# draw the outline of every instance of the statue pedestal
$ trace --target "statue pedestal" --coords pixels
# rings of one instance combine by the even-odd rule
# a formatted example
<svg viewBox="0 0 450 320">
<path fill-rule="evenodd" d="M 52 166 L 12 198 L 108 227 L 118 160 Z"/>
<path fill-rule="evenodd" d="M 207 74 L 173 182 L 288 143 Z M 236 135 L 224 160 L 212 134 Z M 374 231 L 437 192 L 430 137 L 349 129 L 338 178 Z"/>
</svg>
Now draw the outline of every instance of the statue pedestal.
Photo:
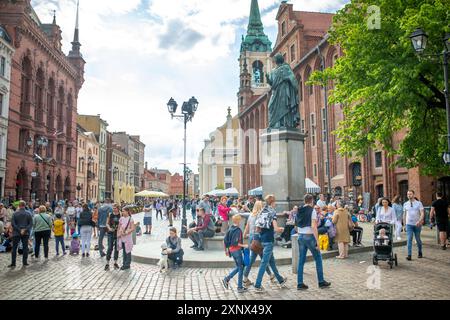
<svg viewBox="0 0 450 320">
<path fill-rule="evenodd" d="M 273 129 L 265 131 L 261 136 L 261 171 L 264 195 L 274 194 L 277 205 L 276 211 L 280 213 L 287 211 L 292 210 L 293 206 L 298 205 L 303 202 L 303 198 L 305 193 L 304 148 L 305 135 L 301 133 L 296 129 Z"/>
</svg>

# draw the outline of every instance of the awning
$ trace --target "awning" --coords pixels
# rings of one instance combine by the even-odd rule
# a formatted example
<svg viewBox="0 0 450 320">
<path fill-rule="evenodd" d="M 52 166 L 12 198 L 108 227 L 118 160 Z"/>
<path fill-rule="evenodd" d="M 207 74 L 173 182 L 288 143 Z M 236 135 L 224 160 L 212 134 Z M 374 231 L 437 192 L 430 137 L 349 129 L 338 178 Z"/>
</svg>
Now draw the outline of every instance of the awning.
<svg viewBox="0 0 450 320">
<path fill-rule="evenodd" d="M 257 188 L 256 188 L 248 191 L 248 195 L 253 196 L 262 196 L 263 194 L 263 190 L 262 186 Z"/>
<path fill-rule="evenodd" d="M 229 189 L 217 191 L 216 196 L 239 196 L 239 193 L 237 189 L 235 188 L 229 188 Z"/>
<path fill-rule="evenodd" d="M 310 179 L 309 178 L 305 178 L 305 192 L 308 193 L 319 193 L 321 192 L 321 188 Z M 262 196 L 263 194 L 263 187 L 261 186 L 254 189 L 248 191 L 248 195 L 255 196 Z"/>
<path fill-rule="evenodd" d="M 205 195 L 213 196 L 217 196 L 218 193 L 223 191 L 225 190 L 220 189 L 217 189 L 213 190 L 204 194 Z"/>
<path fill-rule="evenodd" d="M 321 192 L 321 188 L 311 180 L 309 178 L 305 178 L 305 192 L 308 193 L 319 193 Z"/>
</svg>

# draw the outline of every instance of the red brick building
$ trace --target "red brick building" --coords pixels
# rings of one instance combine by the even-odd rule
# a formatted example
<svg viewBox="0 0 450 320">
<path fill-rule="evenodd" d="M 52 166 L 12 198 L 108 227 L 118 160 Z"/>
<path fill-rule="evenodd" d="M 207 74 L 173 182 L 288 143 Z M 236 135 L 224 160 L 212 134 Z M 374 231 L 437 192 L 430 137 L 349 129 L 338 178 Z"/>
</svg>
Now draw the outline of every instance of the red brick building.
<svg viewBox="0 0 450 320">
<path fill-rule="evenodd" d="M 148 169 L 147 166 L 144 170 L 143 186 L 141 186 L 142 190 L 146 190 L 159 191 L 169 194 L 170 190 L 171 180 L 171 174 L 168 170 L 156 169 L 157 168 Z"/>
<path fill-rule="evenodd" d="M 323 58 L 326 67 L 331 67 L 343 53 L 339 47 L 331 46 L 327 40 L 327 33 L 331 25 L 333 14 L 298 11 L 293 11 L 293 5 L 282 2 L 277 15 L 279 33 L 273 49 L 270 53 L 270 59 L 278 53 L 283 54 L 286 62 L 290 64 L 299 83 L 301 130 L 307 134 L 305 145 L 305 175 L 316 183 L 326 192 L 328 188 L 327 162 L 330 162 L 331 193 L 347 196 L 352 188 L 355 194 L 370 193 L 372 204 L 378 197 L 385 196 L 392 197 L 399 193 L 405 200 L 407 189 L 414 189 L 418 198 L 428 205 L 431 203 L 432 192 L 441 190 L 450 197 L 450 178 L 445 177 L 436 181 L 429 177 L 420 176 L 417 168 L 409 170 L 404 168 L 390 168 L 395 159 L 386 156 L 384 150 L 372 150 L 361 160 L 342 157 L 337 153 L 336 137 L 329 133 L 334 131 L 343 117 L 342 106 L 327 104 L 328 123 L 325 116 L 324 87 L 305 85 L 313 71 L 320 70 Z M 259 151 L 259 131 L 267 127 L 267 107 L 269 99 L 269 89 L 254 82 L 255 65 L 248 62 L 248 52 L 241 49 L 240 62 L 241 78 L 238 96 L 240 122 L 245 134 L 242 139 L 243 173 L 243 192 L 261 186 Z M 259 14 L 255 12 L 254 7 L 258 0 L 253 0 L 248 34 L 252 33 L 253 21 L 258 20 Z M 404 134 L 400 133 L 393 137 L 394 146 L 398 146 Z M 270 65 L 269 57 L 265 61 L 265 65 Z M 251 129 L 255 129 L 257 133 L 252 135 Z M 327 154 L 327 147 L 329 151 L 329 161 Z"/>
<path fill-rule="evenodd" d="M 12 65 L 10 109 L 7 150 L 7 166 L 5 192 L 5 197 L 12 200 L 19 199 L 29 200 L 33 199 L 46 200 L 75 199 L 77 137 L 76 122 L 78 93 L 84 81 L 84 68 L 85 62 L 81 54 L 78 32 L 78 11 L 76 19 L 76 24 L 72 49 L 67 56 L 61 51 L 61 31 L 54 18 L 52 24 L 45 24 L 41 22 L 32 7 L 29 0 L 0 1 L 0 23 L 12 37 L 15 48 Z"/>
<path fill-rule="evenodd" d="M 169 193 L 167 193 L 171 196 L 182 196 L 183 194 L 183 176 L 177 173 L 175 173 L 172 177 L 171 175 L 171 180 L 169 188 Z"/>
</svg>

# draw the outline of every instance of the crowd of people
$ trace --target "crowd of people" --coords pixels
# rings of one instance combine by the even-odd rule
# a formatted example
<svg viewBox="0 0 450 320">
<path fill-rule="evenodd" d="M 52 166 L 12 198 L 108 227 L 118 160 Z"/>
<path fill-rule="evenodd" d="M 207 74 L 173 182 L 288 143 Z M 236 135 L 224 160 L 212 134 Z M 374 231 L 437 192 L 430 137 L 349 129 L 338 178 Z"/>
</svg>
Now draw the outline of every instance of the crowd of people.
<svg viewBox="0 0 450 320">
<path fill-rule="evenodd" d="M 187 229 L 187 235 L 193 244 L 191 248 L 197 251 L 204 251 L 205 239 L 222 235 L 225 254 L 234 260 L 236 266 L 222 281 L 223 287 L 228 288 L 231 279 L 238 274 L 238 292 L 245 292 L 252 284 L 257 292 L 263 292 L 262 281 L 265 274 L 273 281 L 284 287 L 287 279 L 279 273 L 273 251 L 277 243 L 289 248 L 292 244 L 292 235 L 298 234 L 298 271 L 297 290 L 309 289 L 303 278 L 303 270 L 308 249 L 314 258 L 319 288 L 325 288 L 331 285 L 324 278 L 321 251 L 338 249 L 337 259 L 348 259 L 350 243 L 357 247 L 362 245 L 363 228 L 358 225 L 358 212 L 337 196 L 328 202 L 322 194 L 316 200 L 309 194 L 304 197 L 304 203 L 280 215 L 276 210 L 276 198 L 271 194 L 263 199 L 256 197 L 212 197 L 205 195 L 202 199 L 196 198 L 186 202 L 186 209 L 191 211 L 193 221 Z M 107 199 L 101 204 L 62 201 L 52 205 L 48 203 L 41 205 L 19 201 L 17 210 L 0 205 L 0 252 L 11 252 L 11 268 L 16 267 L 17 253 L 22 254 L 22 265 L 27 267 L 30 255 L 37 261 L 42 255 L 46 261 L 49 257 L 49 241 L 53 235 L 56 255 L 78 255 L 89 259 L 93 240 L 101 258 L 106 257 L 105 270 L 109 271 L 112 259 L 114 269 L 127 270 L 131 265 L 131 254 L 137 235 L 143 234 L 139 223 L 133 220 L 131 207 L 124 204 L 113 204 Z M 391 201 L 387 198 L 379 198 L 373 209 L 373 220 L 375 224 L 384 223 L 390 226 L 397 240 L 401 240 L 402 232 L 406 231 L 408 261 L 412 260 L 413 237 L 417 245 L 418 259 L 423 257 L 421 231 L 425 221 L 425 211 L 423 205 L 415 196 L 414 190 L 407 193 L 408 200 L 402 204 L 398 195 Z M 144 234 L 152 235 L 152 213 L 156 212 L 156 219 L 168 221 L 169 233 L 162 247 L 162 258 L 170 262 L 170 268 L 179 268 L 183 262 L 184 252 L 177 229 L 173 227 L 173 221 L 181 218 L 182 202 L 176 199 L 157 199 L 140 204 L 143 209 Z M 430 220 L 438 226 L 441 248 L 446 251 L 449 225 L 449 204 L 438 191 L 430 213 Z M 253 283 L 249 277 L 254 263 L 259 256 L 261 261 Z M 286 222 L 282 228 L 278 221 L 285 214 Z M 381 230 L 379 236 L 384 238 L 388 230 Z M 122 266 L 119 266 L 119 255 L 122 251 Z"/>
</svg>

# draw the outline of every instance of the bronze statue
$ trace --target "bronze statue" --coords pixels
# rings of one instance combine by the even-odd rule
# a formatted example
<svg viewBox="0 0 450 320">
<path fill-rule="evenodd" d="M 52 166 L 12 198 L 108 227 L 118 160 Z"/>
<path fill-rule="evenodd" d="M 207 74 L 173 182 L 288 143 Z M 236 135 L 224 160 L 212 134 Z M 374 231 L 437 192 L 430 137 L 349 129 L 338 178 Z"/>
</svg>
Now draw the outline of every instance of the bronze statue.
<svg viewBox="0 0 450 320">
<path fill-rule="evenodd" d="M 281 129 L 279 128 L 293 129 L 297 128 L 300 122 L 299 108 L 298 83 L 290 66 L 284 61 L 284 57 L 280 54 L 277 54 L 274 58 L 277 67 L 268 75 L 266 75 L 268 84 L 272 87 L 271 91 L 272 91 L 268 109 L 269 115 L 268 120 L 269 122 L 268 129 Z"/>
</svg>

